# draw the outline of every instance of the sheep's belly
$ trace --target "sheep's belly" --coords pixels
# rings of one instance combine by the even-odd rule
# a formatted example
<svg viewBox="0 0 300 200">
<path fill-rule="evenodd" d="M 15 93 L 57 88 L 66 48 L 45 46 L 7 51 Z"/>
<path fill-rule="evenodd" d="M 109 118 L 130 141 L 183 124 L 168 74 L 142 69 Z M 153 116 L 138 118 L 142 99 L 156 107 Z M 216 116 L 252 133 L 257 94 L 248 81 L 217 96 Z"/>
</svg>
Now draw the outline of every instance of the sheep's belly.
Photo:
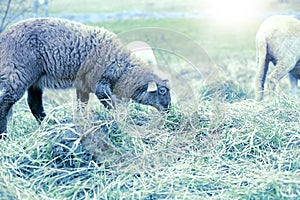
<svg viewBox="0 0 300 200">
<path fill-rule="evenodd" d="M 70 78 L 60 78 L 49 76 L 42 76 L 39 81 L 39 85 L 42 87 L 45 87 L 55 89 L 64 89 L 68 88 L 73 87 L 74 81 L 74 79 Z"/>
</svg>

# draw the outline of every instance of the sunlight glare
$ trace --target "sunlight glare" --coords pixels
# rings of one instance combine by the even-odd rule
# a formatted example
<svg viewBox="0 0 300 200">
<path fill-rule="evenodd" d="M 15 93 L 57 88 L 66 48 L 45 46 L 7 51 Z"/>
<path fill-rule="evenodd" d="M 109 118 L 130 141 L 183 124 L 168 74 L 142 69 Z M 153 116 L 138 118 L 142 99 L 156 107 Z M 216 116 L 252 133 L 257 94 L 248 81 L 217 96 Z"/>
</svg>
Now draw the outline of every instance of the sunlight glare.
<svg viewBox="0 0 300 200">
<path fill-rule="evenodd" d="M 243 22 L 249 20 L 254 17 L 258 14 L 260 4 L 259 0 L 209 0 L 207 1 L 208 5 L 208 13 L 211 18 L 215 21 L 219 23 L 225 24 L 229 24 Z"/>
</svg>

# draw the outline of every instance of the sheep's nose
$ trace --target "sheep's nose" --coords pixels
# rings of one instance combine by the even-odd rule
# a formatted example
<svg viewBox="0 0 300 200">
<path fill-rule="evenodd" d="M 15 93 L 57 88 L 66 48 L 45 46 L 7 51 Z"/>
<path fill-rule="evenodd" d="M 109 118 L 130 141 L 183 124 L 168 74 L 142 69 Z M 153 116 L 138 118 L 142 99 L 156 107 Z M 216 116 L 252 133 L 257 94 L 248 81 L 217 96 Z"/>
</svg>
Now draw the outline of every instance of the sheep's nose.
<svg viewBox="0 0 300 200">
<path fill-rule="evenodd" d="M 163 112 L 168 112 L 169 109 L 168 106 L 158 105 L 154 105 L 154 106 L 158 111 Z"/>
<path fill-rule="evenodd" d="M 164 110 L 162 111 L 165 111 L 167 113 L 171 112 L 170 111 L 171 104 L 168 104 L 163 106 Z"/>
</svg>

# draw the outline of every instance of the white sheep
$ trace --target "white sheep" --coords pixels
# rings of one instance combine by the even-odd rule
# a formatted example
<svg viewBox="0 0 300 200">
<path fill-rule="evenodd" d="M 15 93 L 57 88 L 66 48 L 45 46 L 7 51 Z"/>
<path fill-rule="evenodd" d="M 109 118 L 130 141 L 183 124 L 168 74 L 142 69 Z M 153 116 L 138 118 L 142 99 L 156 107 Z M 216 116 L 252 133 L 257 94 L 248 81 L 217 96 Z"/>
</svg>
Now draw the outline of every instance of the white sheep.
<svg viewBox="0 0 300 200">
<path fill-rule="evenodd" d="M 262 100 L 264 96 L 264 84 L 266 80 L 267 73 L 269 66 L 269 62 L 271 62 L 276 66 L 273 72 L 269 75 L 267 85 L 269 92 L 275 91 L 277 82 L 281 79 L 288 73 L 291 86 L 291 95 L 294 96 L 296 95 L 298 88 L 298 80 L 300 77 L 300 61 L 299 63 L 300 55 L 300 21 L 293 17 L 282 15 L 276 15 L 268 18 L 262 23 L 257 33 L 256 37 L 257 59 L 258 70 L 257 75 L 256 84 L 257 96 L 257 100 Z"/>
</svg>

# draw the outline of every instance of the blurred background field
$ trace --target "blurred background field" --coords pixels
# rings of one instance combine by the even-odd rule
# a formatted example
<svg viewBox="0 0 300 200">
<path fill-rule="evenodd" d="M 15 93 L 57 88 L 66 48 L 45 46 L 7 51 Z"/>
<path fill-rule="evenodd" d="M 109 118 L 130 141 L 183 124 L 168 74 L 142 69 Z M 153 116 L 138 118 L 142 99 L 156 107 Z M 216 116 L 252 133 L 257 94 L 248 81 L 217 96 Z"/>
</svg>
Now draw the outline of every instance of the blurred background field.
<svg viewBox="0 0 300 200">
<path fill-rule="evenodd" d="M 285 14 L 297 16 L 300 8 L 300 3 L 295 0 L 240 1 L 236 0 L 218 1 L 201 0 L 175 1 L 141 1 L 137 3 L 135 0 L 120 2 L 101 1 L 99 4 L 97 0 L 87 3 L 83 7 L 81 1 L 61 1 L 55 0 L 49 2 L 49 9 L 50 15 L 67 17 L 97 26 L 103 26 L 115 32 L 121 36 L 123 32 L 152 27 L 172 30 L 180 33 L 186 36 L 202 48 L 224 74 L 226 76 L 238 81 L 240 85 L 248 90 L 250 95 L 253 93 L 253 86 L 255 70 L 255 34 L 261 22 L 268 16 L 275 14 Z M 190 68 L 183 63 L 181 69 Z M 171 59 L 169 58 L 161 58 L 157 57 L 157 59 Z M 282 87 L 288 87 L 285 82 Z M 87 13 L 94 14 L 86 17 Z M 176 65 L 179 66 L 178 59 Z M 161 60 L 160 63 L 166 63 Z"/>
<path fill-rule="evenodd" d="M 275 14 L 285 14 L 299 16 L 300 2 L 296 0 L 241 1 L 237 0 L 161 0 L 124 1 L 104 0 L 48 0 L 48 16 L 53 17 L 62 17 L 94 26 L 103 26 L 119 35 L 125 45 L 138 39 L 146 42 L 152 46 L 160 69 L 171 78 L 174 101 L 170 113 L 166 115 L 161 115 L 153 109 L 130 102 L 119 102 L 117 110 L 110 112 L 106 111 L 93 95 L 90 104 L 90 110 L 82 121 L 76 121 L 73 116 L 74 90 L 45 92 L 45 107 L 49 117 L 40 125 L 35 121 L 28 108 L 25 97 L 14 106 L 14 112 L 8 128 L 10 138 L 0 142 L 0 199 L 250 199 L 300 199 L 300 148 L 300 120 L 299 99 L 290 99 L 287 95 L 289 87 L 286 79 L 281 81 L 278 92 L 283 96 L 275 96 L 271 101 L 259 102 L 254 101 L 254 84 L 256 69 L 255 34 L 261 22 L 268 16 Z M 32 9 L 32 1 L 26 0 L 28 10 L 20 18 L 34 16 Z M 0 1 L 0 17 L 4 16 L 6 1 Z M 41 4 L 38 11 L 38 17 L 44 17 L 45 13 Z"/>
</svg>

